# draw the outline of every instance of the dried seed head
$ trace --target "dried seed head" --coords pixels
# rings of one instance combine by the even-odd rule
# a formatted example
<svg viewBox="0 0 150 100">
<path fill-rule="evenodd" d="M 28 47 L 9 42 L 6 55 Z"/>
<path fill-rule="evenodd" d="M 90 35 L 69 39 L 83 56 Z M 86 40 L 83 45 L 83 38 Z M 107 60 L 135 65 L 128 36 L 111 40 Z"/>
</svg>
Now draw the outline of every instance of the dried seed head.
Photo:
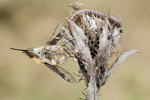
<svg viewBox="0 0 150 100">
<path fill-rule="evenodd" d="M 117 55 L 119 50 L 115 51 L 112 49 L 117 46 L 120 47 L 118 41 L 120 37 L 120 32 L 122 32 L 122 30 L 120 29 L 122 25 L 119 19 L 118 20 L 115 16 L 108 14 L 110 13 L 103 13 L 98 11 L 87 9 L 77 10 L 74 14 L 73 13 L 70 19 L 67 19 L 68 23 L 68 27 L 62 27 L 62 28 L 65 32 L 65 36 L 67 36 L 63 38 L 63 40 L 66 44 L 66 41 L 72 40 L 72 42 L 67 43 L 66 46 L 68 47 L 67 52 L 71 55 L 77 58 L 73 58 L 73 59 L 79 67 L 80 71 L 84 78 L 85 82 L 89 88 L 94 83 L 90 83 L 91 81 L 95 81 L 95 85 L 98 89 L 98 91 L 100 87 L 105 84 L 110 74 L 110 70 L 111 70 L 110 66 L 112 66 L 118 60 L 116 60 L 112 63 L 111 64 L 109 63 L 112 57 L 112 52 L 115 52 L 116 56 L 115 54 L 116 59 L 120 56 Z"/>
<path fill-rule="evenodd" d="M 88 9 L 84 9 L 76 12 L 72 15 L 70 19 L 82 30 L 83 30 L 84 34 L 85 34 L 88 41 L 88 45 L 91 53 L 92 59 L 94 59 L 98 53 L 98 51 L 105 51 L 105 50 L 107 46 L 110 50 L 112 48 L 112 44 L 113 45 L 117 42 L 120 37 L 120 33 L 121 23 L 117 18 L 112 15 L 107 14 L 97 11 Z M 109 53 L 108 54 L 109 56 Z"/>
</svg>

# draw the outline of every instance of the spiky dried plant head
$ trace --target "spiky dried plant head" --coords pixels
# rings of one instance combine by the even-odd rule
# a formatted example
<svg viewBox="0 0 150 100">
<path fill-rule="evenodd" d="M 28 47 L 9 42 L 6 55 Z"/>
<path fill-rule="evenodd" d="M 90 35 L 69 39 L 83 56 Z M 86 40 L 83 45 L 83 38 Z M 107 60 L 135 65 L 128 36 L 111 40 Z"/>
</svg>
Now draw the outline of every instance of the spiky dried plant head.
<svg viewBox="0 0 150 100">
<path fill-rule="evenodd" d="M 73 40 L 71 42 L 66 44 L 70 49 L 69 52 L 73 52 L 71 54 L 75 56 L 76 56 L 79 61 L 77 62 L 84 63 L 81 65 L 85 65 L 85 70 L 87 70 L 86 74 L 90 74 L 92 72 L 89 70 L 92 70 L 96 72 L 98 74 L 104 74 L 105 71 L 107 66 L 107 63 L 110 57 L 112 48 L 116 45 L 119 38 L 120 38 L 120 34 L 121 22 L 115 17 L 111 15 L 108 14 L 110 13 L 103 13 L 98 11 L 87 9 L 83 9 L 85 10 L 80 10 L 76 12 L 72 15 L 70 19 L 66 19 L 68 20 L 68 24 L 67 28 L 63 27 L 64 30 L 67 36 L 66 42 L 67 40 L 68 42 L 68 37 Z M 102 78 L 102 75 L 96 75 L 99 76 L 98 79 L 100 82 L 99 78 Z M 86 79 L 89 81 L 89 78 Z"/>
<path fill-rule="evenodd" d="M 130 55 L 140 52 L 137 50 L 131 50 L 121 54 L 121 52 L 120 54 L 121 48 L 118 42 L 118 41 L 120 37 L 120 33 L 122 32 L 121 27 L 122 25 L 119 19 L 109 13 L 109 12 L 105 13 L 89 9 L 81 9 L 83 10 L 79 10 L 72 14 L 70 18 L 66 18 L 67 22 L 67 26 L 61 26 L 61 27 L 64 31 L 65 36 L 62 40 L 66 45 L 68 48 L 65 50 L 67 51 L 69 55 L 71 55 L 74 61 L 78 67 L 82 77 L 81 77 L 85 82 L 86 83 L 88 92 L 87 92 L 89 100 L 91 94 L 93 93 L 98 96 L 99 91 L 100 87 L 104 85 L 109 77 L 117 66 L 126 58 Z M 114 60 L 111 62 L 112 58 Z"/>
</svg>

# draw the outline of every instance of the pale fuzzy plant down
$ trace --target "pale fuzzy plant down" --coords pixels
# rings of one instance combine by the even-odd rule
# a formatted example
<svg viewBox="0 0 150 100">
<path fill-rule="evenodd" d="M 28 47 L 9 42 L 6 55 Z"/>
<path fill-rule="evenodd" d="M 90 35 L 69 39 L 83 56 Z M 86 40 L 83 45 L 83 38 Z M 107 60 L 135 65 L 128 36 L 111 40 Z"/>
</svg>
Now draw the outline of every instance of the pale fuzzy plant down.
<svg viewBox="0 0 150 100">
<path fill-rule="evenodd" d="M 118 65 L 122 62 L 129 56 L 136 53 L 140 53 L 139 52 L 138 50 L 130 50 L 126 52 L 122 53 L 120 53 L 121 49 L 119 44 L 118 41 L 120 37 L 121 27 L 121 22 L 113 16 L 108 13 L 110 12 L 104 13 L 103 13 L 96 11 L 87 9 L 83 9 L 78 11 L 71 15 L 71 18 L 66 18 L 67 22 L 67 25 L 60 25 L 60 27 L 64 30 L 63 37 L 61 40 L 66 44 L 67 48 L 65 51 L 70 55 L 76 64 L 81 75 L 81 80 L 84 80 L 87 87 L 86 98 L 85 100 L 99 100 L 99 93 L 100 89 L 107 81 L 109 77 L 113 72 Z M 119 48 L 114 53 L 113 49 L 115 48 Z M 115 58 L 111 64 L 108 62 L 111 62 L 112 58 Z M 102 15 L 99 17 L 97 17 L 99 12 Z M 114 57 L 113 57 L 114 55 L 112 54 L 119 55 Z"/>
</svg>

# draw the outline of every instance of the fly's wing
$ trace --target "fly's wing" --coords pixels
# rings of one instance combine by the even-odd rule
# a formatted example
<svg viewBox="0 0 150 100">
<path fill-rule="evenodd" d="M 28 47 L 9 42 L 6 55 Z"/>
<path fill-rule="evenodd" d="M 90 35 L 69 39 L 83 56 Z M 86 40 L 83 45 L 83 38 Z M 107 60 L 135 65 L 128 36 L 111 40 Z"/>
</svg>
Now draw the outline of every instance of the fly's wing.
<svg viewBox="0 0 150 100">
<path fill-rule="evenodd" d="M 76 79 L 72 76 L 73 75 L 61 67 L 57 65 L 51 65 L 45 62 L 44 64 L 49 68 L 60 76 L 65 80 L 71 83 L 76 83 Z M 52 38 L 51 36 L 50 40 L 45 44 L 48 45 L 56 45 L 59 40 L 60 40 L 63 35 L 62 36 L 63 31 L 61 31 L 54 37 L 56 38 Z M 52 36 L 53 36 L 57 28 L 57 25 L 55 29 L 55 30 Z"/>
<path fill-rule="evenodd" d="M 60 76 L 65 80 L 71 83 L 76 83 L 76 80 L 71 73 L 70 73 L 61 67 L 57 65 L 53 66 L 55 65 L 51 65 L 47 63 L 44 63 L 46 66 L 56 73 Z"/>
</svg>

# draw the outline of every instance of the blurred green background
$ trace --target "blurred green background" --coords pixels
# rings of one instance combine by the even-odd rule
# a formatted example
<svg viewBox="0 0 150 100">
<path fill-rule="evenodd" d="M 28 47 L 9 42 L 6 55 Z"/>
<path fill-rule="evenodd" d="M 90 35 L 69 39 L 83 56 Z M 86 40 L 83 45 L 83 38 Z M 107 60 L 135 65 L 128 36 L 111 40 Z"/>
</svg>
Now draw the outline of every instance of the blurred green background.
<svg viewBox="0 0 150 100">
<path fill-rule="evenodd" d="M 150 35 L 150 0 L 75 0 L 11 0 L 0 0 L 0 47 L 1 45 L 0 54 L 0 100 L 76 100 L 80 97 L 84 97 L 81 91 L 84 91 L 85 85 L 83 81 L 76 84 L 72 84 L 68 83 L 61 78 L 46 67 L 39 65 L 35 63 L 26 56 L 20 52 L 14 51 L 8 48 L 12 47 L 24 49 L 28 47 L 39 47 L 45 44 L 50 37 L 53 32 L 57 22 L 64 24 L 65 22 L 65 17 L 69 17 L 68 8 L 65 4 L 73 2 L 79 2 L 85 4 L 80 8 L 88 8 L 97 10 L 105 12 L 110 8 L 110 12 L 119 18 L 122 15 L 123 32 L 121 42 L 121 46 L 123 51 L 131 49 L 137 49 L 145 53 L 138 54 L 131 56 L 120 65 L 118 67 L 115 71 L 116 73 L 112 74 L 105 86 L 101 88 L 100 96 L 100 100 L 150 100 Z M 70 60 L 63 65 L 67 69 L 73 72 L 77 73 L 77 69 L 74 63 Z"/>
</svg>

